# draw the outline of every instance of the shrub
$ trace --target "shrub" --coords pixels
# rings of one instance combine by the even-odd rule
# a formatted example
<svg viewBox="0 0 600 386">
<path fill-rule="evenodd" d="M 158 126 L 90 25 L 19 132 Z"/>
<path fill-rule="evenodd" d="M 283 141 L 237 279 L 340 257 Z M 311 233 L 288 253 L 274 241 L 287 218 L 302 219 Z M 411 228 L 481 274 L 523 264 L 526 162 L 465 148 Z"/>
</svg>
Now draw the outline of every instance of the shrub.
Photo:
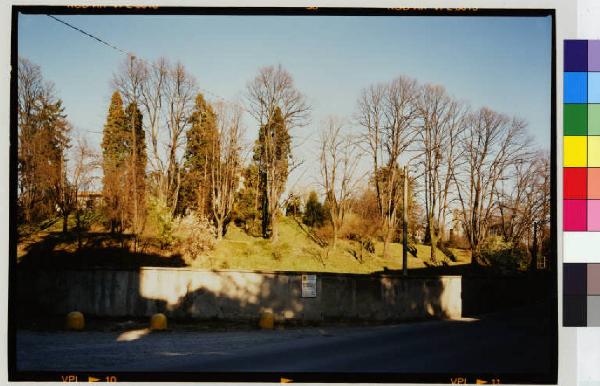
<svg viewBox="0 0 600 386">
<path fill-rule="evenodd" d="M 174 230 L 175 222 L 169 209 L 162 200 L 160 200 L 155 197 L 151 196 L 149 200 L 148 216 L 155 228 L 157 238 L 162 249 L 169 247 L 175 241 L 174 234 Z"/>
<path fill-rule="evenodd" d="M 345 216 L 343 225 L 340 231 L 340 236 L 349 239 L 356 238 L 356 236 L 360 236 L 362 238 L 373 238 L 377 235 L 380 225 L 380 223 L 378 219 L 363 217 L 356 213 L 350 210 Z"/>
<path fill-rule="evenodd" d="M 303 217 L 303 223 L 309 226 L 314 227 L 319 227 L 324 224 L 326 215 L 322 205 L 319 200 L 316 191 L 311 191 L 307 200 Z"/>
<path fill-rule="evenodd" d="M 372 254 L 376 253 L 375 252 L 375 244 L 371 238 L 362 236 L 362 235 L 355 233 L 350 233 L 347 235 L 347 239 L 359 243 L 362 248 L 368 252 Z"/>
<path fill-rule="evenodd" d="M 299 196 L 295 195 L 290 195 L 286 203 L 285 208 L 285 215 L 295 217 L 302 216 L 301 204 L 301 200 Z"/>
<path fill-rule="evenodd" d="M 103 213 L 95 210 L 84 209 L 80 211 L 79 216 L 79 231 L 89 231 L 94 224 L 101 223 L 103 220 Z"/>
<path fill-rule="evenodd" d="M 274 260 L 278 262 L 282 260 L 283 256 L 283 254 L 278 250 L 273 250 L 272 252 L 272 256 Z"/>
<path fill-rule="evenodd" d="M 317 228 L 313 229 L 313 234 L 314 232 L 315 236 L 322 240 L 324 240 L 328 242 L 333 239 L 333 229 L 332 224 L 328 223 L 326 224 L 321 226 Z M 344 236 L 340 235 L 338 236 L 342 237 Z"/>
<path fill-rule="evenodd" d="M 216 234 L 214 226 L 209 220 L 204 217 L 200 217 L 192 212 L 182 218 L 180 222 L 180 226 L 184 231 L 185 236 L 182 241 L 183 243 L 183 251 L 186 257 L 193 260 L 200 256 L 201 256 L 214 249 L 216 242 Z"/>
<path fill-rule="evenodd" d="M 236 226 L 243 230 L 247 233 L 253 235 L 258 235 L 261 233 L 256 233 L 256 230 L 260 224 L 259 219 L 260 213 L 251 205 L 243 201 L 237 202 L 236 203 L 234 210 L 232 214 L 232 220 Z"/>
<path fill-rule="evenodd" d="M 447 241 L 445 242 L 447 247 L 451 248 L 462 249 L 469 249 L 470 247 L 469 242 L 465 236 L 463 235 L 458 234 L 453 230 L 451 228 L 449 237 Z"/>
<path fill-rule="evenodd" d="M 482 259 L 486 262 L 493 268 L 505 273 L 527 270 L 528 258 L 528 253 L 523 247 L 515 246 L 512 243 L 504 241 L 501 236 L 494 236 L 488 238 L 482 246 L 481 255 Z"/>
<path fill-rule="evenodd" d="M 277 242 L 272 245 L 273 250 L 272 251 L 272 256 L 274 260 L 278 262 L 282 260 L 284 256 L 285 255 L 290 253 L 290 249 L 291 249 L 289 244 L 285 242 Z"/>
</svg>

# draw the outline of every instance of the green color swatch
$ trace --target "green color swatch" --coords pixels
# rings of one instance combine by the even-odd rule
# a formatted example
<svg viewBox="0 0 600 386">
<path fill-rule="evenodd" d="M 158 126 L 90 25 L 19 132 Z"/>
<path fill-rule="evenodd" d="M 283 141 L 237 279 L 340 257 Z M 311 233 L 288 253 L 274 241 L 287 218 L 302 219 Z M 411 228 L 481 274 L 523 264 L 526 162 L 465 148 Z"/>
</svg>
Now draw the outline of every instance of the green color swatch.
<svg viewBox="0 0 600 386">
<path fill-rule="evenodd" d="M 587 127 L 588 121 L 588 104 L 564 104 L 564 135 L 574 136 L 587 135 L 588 133 Z"/>
</svg>

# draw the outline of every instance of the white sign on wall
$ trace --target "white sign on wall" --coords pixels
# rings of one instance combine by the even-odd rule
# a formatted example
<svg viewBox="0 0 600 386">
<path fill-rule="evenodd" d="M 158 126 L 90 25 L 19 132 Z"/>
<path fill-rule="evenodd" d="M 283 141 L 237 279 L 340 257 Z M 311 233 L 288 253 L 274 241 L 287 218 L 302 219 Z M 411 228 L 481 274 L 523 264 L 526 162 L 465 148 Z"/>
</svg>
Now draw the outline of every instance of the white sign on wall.
<svg viewBox="0 0 600 386">
<path fill-rule="evenodd" d="M 312 274 L 311 275 L 307 274 L 303 274 L 302 277 L 302 297 L 316 297 L 317 295 L 317 279 L 316 275 Z"/>
</svg>

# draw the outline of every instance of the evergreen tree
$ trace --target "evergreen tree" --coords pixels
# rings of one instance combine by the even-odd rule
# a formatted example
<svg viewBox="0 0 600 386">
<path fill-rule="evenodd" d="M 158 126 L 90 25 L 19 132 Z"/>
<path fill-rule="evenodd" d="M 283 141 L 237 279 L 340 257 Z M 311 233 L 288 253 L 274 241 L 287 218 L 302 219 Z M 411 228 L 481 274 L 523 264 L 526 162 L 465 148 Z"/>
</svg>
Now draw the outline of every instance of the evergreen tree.
<svg viewBox="0 0 600 386">
<path fill-rule="evenodd" d="M 178 211 L 183 214 L 187 209 L 195 210 L 198 214 L 210 218 L 211 208 L 210 175 L 210 166 L 219 161 L 218 144 L 218 136 L 216 116 L 212 107 L 204 98 L 202 94 L 197 94 L 194 109 L 191 116 L 191 126 L 186 135 L 187 139 L 184 157 L 184 168 L 182 179 Z"/>
<path fill-rule="evenodd" d="M 126 184 L 127 190 L 127 205 L 128 219 L 131 223 L 134 235 L 140 233 L 144 224 L 145 210 L 145 191 L 146 187 L 145 178 L 145 173 L 147 161 L 145 135 L 142 124 L 142 114 L 138 107 L 134 104 L 130 102 L 125 113 L 125 131 L 124 135 L 126 140 L 127 155 L 128 159 Z"/>
<path fill-rule="evenodd" d="M 39 67 L 23 57 L 18 60 L 18 109 L 17 113 L 18 123 L 18 204 L 19 214 L 24 221 L 30 223 L 38 222 L 55 215 L 57 207 L 63 216 L 67 216 L 70 208 L 67 191 L 65 150 L 69 147 L 68 132 L 70 128 L 60 99 L 56 97 L 51 83 L 44 81 Z"/>
<path fill-rule="evenodd" d="M 63 112 L 62 101 L 59 99 L 56 103 L 47 105 L 46 108 L 48 114 L 47 118 L 48 140 L 51 147 L 52 161 L 56 165 L 51 173 L 54 189 L 52 194 L 56 206 L 62 217 L 62 230 L 65 234 L 68 230 L 68 218 L 70 214 L 74 209 L 76 203 L 72 194 L 72 187 L 70 182 L 67 177 L 67 162 L 66 151 L 71 147 L 69 134 L 70 126 L 66 119 L 66 115 Z"/>
<path fill-rule="evenodd" d="M 261 207 L 259 184 L 258 169 L 256 163 L 252 163 L 242 170 L 242 187 L 236 194 L 236 203 L 233 215 L 233 220 L 236 225 L 242 228 L 249 234 L 256 236 L 261 235 L 259 220 Z"/>
<path fill-rule="evenodd" d="M 71 197 L 69 182 L 67 178 L 67 166 L 66 151 L 70 146 L 70 139 L 67 134 L 70 128 L 65 115 L 61 99 L 54 102 L 45 101 L 42 105 L 38 116 L 40 125 L 35 140 L 37 150 L 43 149 L 36 163 L 36 173 L 43 173 L 41 186 L 45 186 L 46 192 L 44 196 L 49 199 L 45 209 L 50 216 L 55 209 L 59 212 L 63 221 L 63 232 L 67 232 L 68 217 L 73 208 L 73 201 Z"/>
<path fill-rule="evenodd" d="M 324 223 L 326 214 L 322 205 L 319 200 L 316 191 L 311 191 L 309 195 L 308 199 L 306 203 L 303 218 L 303 223 L 309 226 L 314 227 L 321 227 Z"/>
<path fill-rule="evenodd" d="M 280 196 L 283 192 L 287 183 L 289 162 L 291 155 L 291 139 L 284 120 L 280 108 L 276 107 L 271 119 L 267 124 L 262 126 L 259 131 L 259 137 L 255 145 L 254 152 L 254 161 L 258 167 L 261 205 L 261 212 L 262 232 L 264 239 L 269 237 L 273 240 L 277 240 L 277 226 L 276 222 Z"/>
<path fill-rule="evenodd" d="M 125 200 L 127 192 L 126 187 L 126 166 L 128 155 L 128 150 L 127 145 L 129 134 L 127 131 L 125 113 L 123 109 L 123 102 L 119 92 L 114 92 L 111 99 L 106 122 L 103 132 L 102 151 L 103 159 L 102 163 L 103 173 L 103 193 L 105 204 L 105 214 L 109 223 L 111 233 L 123 230 L 125 218 L 125 210 L 126 204 Z"/>
</svg>

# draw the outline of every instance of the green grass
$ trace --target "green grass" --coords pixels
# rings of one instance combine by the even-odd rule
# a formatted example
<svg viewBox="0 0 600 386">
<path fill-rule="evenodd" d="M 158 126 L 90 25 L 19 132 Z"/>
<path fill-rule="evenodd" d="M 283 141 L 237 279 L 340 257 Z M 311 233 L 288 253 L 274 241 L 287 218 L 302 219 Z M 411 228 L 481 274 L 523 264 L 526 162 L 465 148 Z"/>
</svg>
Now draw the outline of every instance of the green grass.
<svg viewBox="0 0 600 386">
<path fill-rule="evenodd" d="M 195 268 L 276 271 L 303 271 L 353 273 L 369 273 L 387 270 L 402 270 L 402 244 L 390 243 L 388 257 L 384 259 L 382 242 L 375 242 L 375 253 L 362 252 L 359 243 L 339 238 L 335 247 L 321 247 L 307 235 L 303 229 L 290 218 L 282 217 L 279 222 L 279 240 L 274 242 L 249 235 L 231 223 L 223 240 L 217 242 L 214 250 L 194 259 L 184 255 L 181 247 L 185 240 L 185 232 L 174 235 L 181 240 L 168 248 L 161 248 L 151 226 L 146 226 L 146 233 L 140 237 L 140 250 L 134 254 L 129 248 L 131 235 L 124 234 L 125 243 L 111 235 L 97 223 L 84 236 L 83 249 L 77 249 L 77 237 L 73 232 L 74 220 L 69 218 L 69 233 L 62 235 L 62 219 L 49 224 L 42 230 L 33 230 L 30 235 L 19 240 L 17 259 L 18 263 L 25 262 L 33 266 L 55 266 L 59 267 L 86 266 L 136 267 L 143 266 L 183 266 L 190 265 Z M 416 245 L 417 257 L 408 254 L 408 269 L 426 268 L 430 263 L 430 246 Z M 437 251 L 438 260 L 443 260 L 458 269 L 466 268 L 471 259 L 469 250 L 451 249 L 458 261 L 450 262 L 441 251 Z"/>
<path fill-rule="evenodd" d="M 360 259 L 360 247 L 358 243 L 346 240 L 338 240 L 335 248 L 329 247 L 321 248 L 306 235 L 296 223 L 289 219 L 281 218 L 279 225 L 279 240 L 274 243 L 264 239 L 250 236 L 245 233 L 234 225 L 230 225 L 227 233 L 223 240 L 217 243 L 216 248 L 205 256 L 197 257 L 191 265 L 198 268 L 219 269 L 264 270 L 273 271 L 307 271 L 330 272 L 359 273 L 370 273 L 378 271 L 402 269 L 402 245 L 397 243 L 390 244 L 388 258 L 383 258 L 383 242 L 376 242 L 374 255 L 364 251 Z M 425 245 L 417 245 L 417 258 L 409 254 L 408 259 L 408 269 L 425 268 L 430 262 L 430 247 Z M 470 263 L 470 253 L 464 250 L 452 249 L 457 258 L 457 262 L 449 262 L 450 266 Z M 437 250 L 438 259 L 442 260 L 445 256 Z"/>
</svg>

